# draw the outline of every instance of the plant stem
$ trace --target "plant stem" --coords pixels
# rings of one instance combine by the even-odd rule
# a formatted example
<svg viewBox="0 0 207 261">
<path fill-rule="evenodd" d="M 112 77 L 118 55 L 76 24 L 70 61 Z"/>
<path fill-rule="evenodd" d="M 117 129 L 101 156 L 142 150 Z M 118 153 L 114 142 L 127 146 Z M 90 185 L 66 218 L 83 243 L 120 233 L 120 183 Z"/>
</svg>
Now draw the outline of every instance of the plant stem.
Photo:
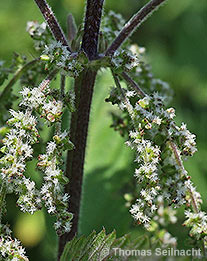
<svg viewBox="0 0 207 261">
<path fill-rule="evenodd" d="M 70 136 L 71 140 L 75 146 L 75 149 L 67 153 L 66 175 L 69 179 L 69 184 L 66 185 L 65 190 L 70 196 L 69 206 L 68 207 L 70 211 L 74 215 L 72 228 L 70 232 L 63 235 L 59 238 L 59 243 L 58 258 L 60 258 L 66 243 L 70 240 L 77 234 L 78 228 L 79 215 L 81 199 L 83 172 L 84 163 L 86 146 L 91 104 L 92 100 L 93 90 L 97 73 L 98 72 L 91 69 L 85 69 L 76 79 L 74 88 L 76 97 L 75 101 L 76 111 L 72 115 L 70 127 Z M 102 10 L 104 0 L 88 0 L 85 21 L 84 32 L 82 44 L 82 48 L 85 52 L 90 60 L 96 59 L 97 53 L 97 49 Z"/>
<path fill-rule="evenodd" d="M 178 152 L 176 145 L 175 146 L 174 142 L 170 141 L 169 144 L 171 148 L 176 160 L 178 165 L 180 168 L 183 175 L 186 176 L 186 172 L 181 158 Z M 190 194 L 192 207 L 195 213 L 199 213 L 199 208 L 197 204 L 196 199 L 195 199 L 192 191 L 191 188 L 188 188 L 189 194 Z"/>
<path fill-rule="evenodd" d="M 2 182 L 0 190 L 0 225 L 1 223 L 3 212 L 5 207 L 4 207 L 6 195 L 6 188 L 5 181 L 2 180 Z"/>
<path fill-rule="evenodd" d="M 64 248 L 65 244 L 75 236 L 78 230 L 79 213 L 80 209 L 81 196 L 82 188 L 83 170 L 87 137 L 88 128 L 90 112 L 90 109 L 92 98 L 94 83 L 95 85 L 96 72 L 89 69 L 81 73 L 81 75 L 76 79 L 75 83 L 76 105 L 77 110 L 72 114 L 71 122 L 70 135 L 71 140 L 75 146 L 74 150 L 68 152 L 67 156 L 66 175 L 69 179 L 69 184 L 67 184 L 65 188 L 65 192 L 69 193 L 70 197 L 69 204 L 69 208 L 70 212 L 74 214 L 73 223 L 71 231 L 61 236 L 59 240 L 59 259 Z"/>
<path fill-rule="evenodd" d="M 133 87 L 135 91 L 136 91 L 139 96 L 143 97 L 147 96 L 146 95 L 144 92 L 134 80 L 125 72 L 124 72 L 121 74 L 122 76 L 125 80 L 127 82 L 132 86 L 130 87 Z"/>
<path fill-rule="evenodd" d="M 62 100 L 64 98 L 65 92 L 65 82 L 66 78 L 65 75 L 61 74 L 61 78 L 60 91 L 60 99 Z"/>
<path fill-rule="evenodd" d="M 34 0 L 39 8 L 50 29 L 53 35 L 56 40 L 57 41 L 61 42 L 64 46 L 67 46 L 67 48 L 70 52 L 70 49 L 67 41 L 63 31 L 56 18 L 53 12 L 50 7 L 47 3 L 46 0 Z"/>
<path fill-rule="evenodd" d="M 140 10 L 128 21 L 120 32 L 119 34 L 112 43 L 107 50 L 105 54 L 107 56 L 112 56 L 116 50 L 120 47 L 123 42 L 130 36 L 133 31 L 137 28 L 151 15 L 162 3 L 166 1 L 167 0 L 152 0 L 148 3 Z"/>
<path fill-rule="evenodd" d="M 97 52 L 98 40 L 100 25 L 101 21 L 102 11 L 104 0 L 88 0 L 87 2 L 87 6 L 85 19 L 84 32 L 82 45 L 82 49 L 85 51 L 88 56 L 89 60 L 94 60 L 97 56 Z"/>
<path fill-rule="evenodd" d="M 46 87 L 50 84 L 51 80 L 55 77 L 59 70 L 60 69 L 55 69 L 46 77 L 48 78 L 46 78 L 40 83 L 39 87 L 41 91 L 45 90 Z"/>
<path fill-rule="evenodd" d="M 124 103 L 131 118 L 134 124 L 134 121 L 135 117 L 133 108 L 128 99 L 125 95 L 121 87 L 118 76 L 112 71 L 112 73 L 114 80 L 115 84 L 117 87 L 123 99 Z"/>
</svg>

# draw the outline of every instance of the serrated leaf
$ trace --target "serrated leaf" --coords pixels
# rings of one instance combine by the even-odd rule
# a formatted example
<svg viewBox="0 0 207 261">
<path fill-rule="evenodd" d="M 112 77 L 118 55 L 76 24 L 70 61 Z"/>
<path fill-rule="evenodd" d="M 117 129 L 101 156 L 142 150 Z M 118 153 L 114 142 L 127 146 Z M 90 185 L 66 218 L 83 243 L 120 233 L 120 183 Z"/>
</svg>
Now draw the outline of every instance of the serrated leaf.
<svg viewBox="0 0 207 261">
<path fill-rule="evenodd" d="M 80 257 L 76 260 L 88 260 L 85 258 L 88 258 L 89 249 L 91 248 L 92 242 L 93 242 L 95 237 L 96 237 L 96 232 L 94 231 L 86 238 L 86 242 L 83 246 L 83 250 L 81 254 L 80 253 Z"/>
<path fill-rule="evenodd" d="M 74 260 L 85 260 L 83 259 L 84 257 L 87 258 L 88 256 L 89 250 L 93 241 L 96 236 L 96 232 L 94 230 L 88 237 L 84 236 L 83 236 L 80 238 L 76 237 L 72 240 L 66 244 L 65 248 L 61 257 L 61 261 L 72 260 L 73 250 L 74 252 L 75 246 L 77 243 L 78 245 L 78 241 L 81 240 L 81 244 L 79 244 L 79 248 L 76 254 L 76 259 Z M 89 259 L 84 259 L 87 260 Z"/>
<path fill-rule="evenodd" d="M 103 229 L 97 236 L 92 243 L 92 248 L 90 252 L 89 258 L 91 259 L 89 260 L 96 260 L 92 257 L 94 257 L 100 247 L 101 243 L 104 239 L 106 235 L 105 233 L 105 229 Z"/>
<path fill-rule="evenodd" d="M 109 254 L 110 252 L 110 248 L 116 238 L 116 232 L 114 231 L 108 235 L 106 235 L 105 230 L 104 228 L 97 236 L 95 231 L 93 232 L 88 236 L 75 237 L 73 240 L 67 243 L 64 250 L 60 260 L 63 261 L 68 261 L 72 260 L 79 261 L 85 261 L 89 260 L 100 261 L 104 260 Z"/>
</svg>

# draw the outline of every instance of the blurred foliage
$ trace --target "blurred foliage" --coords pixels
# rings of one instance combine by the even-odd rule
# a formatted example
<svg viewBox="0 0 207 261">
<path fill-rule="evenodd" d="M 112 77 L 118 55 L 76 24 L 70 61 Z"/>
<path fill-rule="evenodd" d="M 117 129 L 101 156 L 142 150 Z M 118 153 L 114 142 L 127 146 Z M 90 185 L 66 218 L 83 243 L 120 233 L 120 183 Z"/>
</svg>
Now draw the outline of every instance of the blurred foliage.
<svg viewBox="0 0 207 261">
<path fill-rule="evenodd" d="M 207 68 L 206 64 L 207 56 L 207 0 L 196 1 L 192 0 L 169 0 L 166 5 L 157 12 L 137 30 L 133 37 L 133 41 L 147 48 L 148 60 L 156 77 L 169 82 L 174 91 L 174 98 L 171 105 L 177 108 L 178 122 L 185 121 L 191 131 L 197 135 L 198 152 L 186 165 L 194 181 L 204 200 L 204 205 L 206 209 L 207 166 L 206 162 L 207 154 L 207 140 L 206 136 L 207 120 L 206 116 L 207 108 Z M 108 233 L 115 229 L 118 237 L 132 230 L 136 236 L 140 231 L 140 227 L 133 226 L 131 217 L 125 205 L 124 194 L 130 191 L 133 169 L 133 156 L 130 150 L 124 146 L 122 138 L 110 128 L 111 121 L 110 112 L 112 108 L 104 102 L 112 83 L 110 74 L 106 71 L 101 71 L 98 78 L 93 101 L 86 160 L 83 196 L 79 230 L 81 234 L 89 234 L 93 229 L 100 231 L 104 225 Z M 0 2 L 0 60 L 5 60 L 8 66 L 14 51 L 21 54 L 25 54 L 33 60 L 35 54 L 32 41 L 25 31 L 27 21 L 34 20 L 43 21 L 41 14 L 33 1 L 23 0 L 19 1 L 9 0 Z M 22 239 L 27 232 L 33 238 L 24 243 L 28 246 L 27 252 L 31 256 L 31 261 L 37 259 L 46 261 L 54 259 L 57 240 L 50 221 L 46 214 L 43 220 L 42 214 L 30 218 L 16 210 L 13 197 L 9 197 L 8 202 L 10 209 L 7 214 L 8 220 L 15 228 L 16 236 Z M 65 31 L 66 25 L 66 17 L 69 12 L 74 14 L 77 23 L 81 23 L 83 19 L 85 0 L 50 0 L 49 2 L 56 14 Z M 127 19 L 147 1 L 141 0 L 121 0 L 117 1 L 111 0 L 106 0 L 105 12 L 111 9 L 122 14 Z M 168 229 L 178 238 L 179 248 L 190 248 L 185 239 L 187 232 L 181 225 L 184 216 L 180 215 L 180 219 L 177 225 Z M 38 236 L 30 231 L 30 227 L 37 223 L 36 217 L 40 225 L 41 231 Z M 37 173 L 33 171 L 31 176 L 38 177 Z M 49 135 L 44 127 L 45 138 Z M 23 231 L 28 225 L 28 232 Z"/>
</svg>

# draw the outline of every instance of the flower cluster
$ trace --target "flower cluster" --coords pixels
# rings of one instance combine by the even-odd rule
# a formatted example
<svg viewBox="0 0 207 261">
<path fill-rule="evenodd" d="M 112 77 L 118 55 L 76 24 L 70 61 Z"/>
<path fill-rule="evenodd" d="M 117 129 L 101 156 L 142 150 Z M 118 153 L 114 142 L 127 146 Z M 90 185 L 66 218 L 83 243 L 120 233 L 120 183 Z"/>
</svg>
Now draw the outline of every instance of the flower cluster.
<svg viewBox="0 0 207 261">
<path fill-rule="evenodd" d="M 152 93 L 157 92 L 162 98 L 165 105 L 170 104 L 168 103 L 172 100 L 173 92 L 168 83 L 156 78 L 153 74 L 152 69 L 150 65 L 146 63 L 145 53 L 146 51 L 144 47 L 141 47 L 135 44 L 132 44 L 129 48 L 129 49 L 132 53 L 138 57 L 139 62 L 138 66 L 133 68 L 130 72 L 130 74 L 133 79 L 141 88 L 144 92 L 152 94 Z M 130 89 L 132 87 L 128 86 L 129 90 Z"/>
<path fill-rule="evenodd" d="M 46 44 L 47 44 L 51 41 L 52 37 L 45 22 L 44 22 L 41 24 L 40 24 L 36 21 L 28 21 L 27 23 L 26 30 L 30 35 L 33 38 L 34 42 L 34 48 L 38 51 L 43 51 L 44 48 Z"/>
<path fill-rule="evenodd" d="M 72 214 L 67 211 L 69 195 L 63 193 L 63 185 L 68 183 L 68 179 L 64 176 L 61 168 L 62 162 L 61 155 L 63 150 L 69 150 L 73 149 L 73 144 L 69 141 L 68 133 L 65 132 L 59 135 L 55 135 L 52 142 L 51 140 L 47 145 L 46 150 L 46 154 L 39 155 L 38 160 L 39 158 L 38 166 L 44 173 L 44 183 L 41 189 L 41 196 L 44 202 L 47 209 L 48 213 L 55 215 L 58 221 L 55 224 L 55 228 L 58 234 L 60 235 L 70 231 L 71 224 Z"/>
<path fill-rule="evenodd" d="M 1 260 L 8 260 L 17 261 L 22 260 L 26 261 L 30 260 L 25 256 L 25 249 L 21 246 L 19 241 L 16 239 L 13 240 L 11 237 L 11 231 L 8 226 L 2 225 L 0 225 L 0 250 L 1 256 L 4 258 Z"/>
<path fill-rule="evenodd" d="M 63 172 L 60 167 L 62 165 L 62 161 L 61 157 L 64 150 L 69 150 L 73 149 L 73 144 L 70 142 L 68 134 L 65 131 L 64 133 L 55 135 L 52 141 L 48 142 L 46 149 L 46 154 L 39 155 L 38 160 L 39 158 L 38 166 L 44 173 L 44 183 L 41 189 L 40 194 L 43 201 L 49 213 L 55 215 L 57 219 L 55 226 L 58 234 L 62 234 L 66 232 L 69 232 L 71 225 L 72 214 L 67 211 L 67 206 L 69 197 L 67 194 L 63 194 L 63 185 L 68 182 L 67 178 L 63 174 Z M 21 105 L 28 107 L 32 110 L 36 110 L 40 115 L 40 117 L 44 117 L 48 121 L 52 123 L 57 122 L 60 120 L 62 114 L 63 104 L 60 100 L 56 101 L 53 97 L 51 101 L 48 89 L 46 83 L 43 82 L 40 86 L 31 90 L 28 88 L 24 88 L 22 92 L 23 99 Z"/>
<path fill-rule="evenodd" d="M 140 167 L 135 170 L 135 177 L 137 178 L 138 182 L 144 184 L 140 192 L 140 197 L 132 207 L 130 211 L 131 213 L 138 222 L 139 223 L 143 223 L 148 227 L 150 220 L 150 218 L 154 213 L 157 208 L 155 202 L 156 198 L 159 193 L 160 187 L 158 183 L 159 178 L 158 177 L 158 166 L 159 160 L 160 150 L 158 146 L 153 146 L 149 140 L 145 140 L 141 138 L 139 132 L 132 132 L 128 135 L 130 135 L 130 141 L 127 142 L 127 145 L 136 150 L 137 156 L 136 160 Z"/>
<path fill-rule="evenodd" d="M 55 226 L 56 230 L 59 235 L 70 231 L 71 225 L 72 214 L 67 211 L 69 196 L 64 193 L 64 185 L 69 181 L 63 174 L 61 169 L 62 163 L 62 151 L 73 149 L 73 144 L 70 142 L 68 132 L 61 133 L 61 127 L 60 122 L 63 111 L 63 101 L 57 99 L 55 95 L 49 87 L 49 83 L 54 76 L 56 71 L 54 71 L 37 87 L 31 89 L 26 87 L 21 91 L 22 97 L 20 104 L 22 109 L 18 111 L 10 110 L 11 117 L 7 122 L 9 128 L 5 128 L 4 137 L 2 141 L 3 145 L 0 150 L 3 155 L 0 160 L 1 173 L 0 178 L 1 192 L 0 203 L 1 207 L 0 212 L 0 221 L 5 209 L 5 198 L 7 193 L 14 193 L 19 196 L 17 204 L 23 212 L 33 213 L 45 206 L 50 214 L 55 215 L 57 219 Z M 39 155 L 38 167 L 44 172 L 43 183 L 40 191 L 35 187 L 35 182 L 25 176 L 24 173 L 26 170 L 26 162 L 33 159 L 33 150 L 32 146 L 39 141 L 39 133 L 37 128 L 38 122 L 38 118 L 34 116 L 35 112 L 40 118 L 44 118 L 48 123 L 57 125 L 57 132 L 52 141 L 48 142 L 46 149 L 46 154 Z M 19 245 L 18 241 L 13 241 L 10 236 L 4 233 L 5 232 L 2 228 L 0 242 L 0 248 L 2 255 L 6 258 L 11 254 L 14 258 L 11 260 L 28 260 L 23 256 L 24 252 Z"/>
<path fill-rule="evenodd" d="M 148 229 L 148 231 L 153 233 L 152 242 L 159 242 L 161 243 L 163 248 L 166 247 L 170 246 L 175 247 L 177 243 L 177 242 L 176 238 L 171 235 L 165 228 L 170 224 L 173 224 L 177 222 L 176 211 L 174 210 L 170 207 L 169 206 L 165 207 L 164 202 L 164 200 L 162 196 L 158 196 L 157 201 L 157 212 L 153 219 L 152 220 Z"/>
<path fill-rule="evenodd" d="M 127 72 L 132 70 L 138 66 L 139 62 L 139 61 L 138 57 L 129 50 L 123 50 L 119 51 L 116 51 L 111 59 L 111 68 L 112 68 L 114 72 L 119 73 L 123 71 L 125 71 Z"/>
<path fill-rule="evenodd" d="M 41 56 L 41 60 L 45 61 L 46 65 L 45 66 L 46 69 L 48 69 L 55 65 L 57 68 L 62 69 L 62 73 L 69 76 L 76 78 L 80 73 L 83 69 L 83 63 L 87 63 L 88 61 L 85 55 L 81 51 L 78 55 L 77 53 L 73 54 L 69 51 L 68 50 L 66 46 L 64 46 L 59 42 L 53 42 L 52 44 L 46 45 L 42 55 Z"/>
<path fill-rule="evenodd" d="M 43 117 L 52 123 L 60 120 L 62 114 L 63 102 L 59 100 L 55 100 L 52 96 L 50 99 L 49 94 L 49 90 L 43 86 L 36 87 L 32 89 L 30 89 L 26 87 L 20 92 L 22 94 L 23 98 L 23 99 L 20 104 L 28 107 L 32 110 L 34 109 L 40 113 L 41 117 Z"/>
<path fill-rule="evenodd" d="M 197 213 L 187 210 L 185 212 L 186 220 L 183 225 L 191 228 L 190 233 L 190 235 L 194 237 L 198 240 L 204 238 L 205 242 L 205 248 L 207 244 L 207 216 L 206 212 L 200 211 Z"/>
<path fill-rule="evenodd" d="M 119 121 L 114 121 L 113 128 L 121 129 L 128 133 L 128 141 L 125 143 L 134 150 L 136 154 L 136 161 L 138 165 L 134 175 L 137 180 L 137 186 L 139 197 L 131 207 L 130 211 L 136 221 L 143 224 L 146 228 L 151 229 L 151 225 L 159 214 L 159 197 L 164 200 L 164 206 L 171 206 L 177 208 L 185 204 L 193 210 L 187 213 L 187 220 L 184 225 L 192 227 L 191 234 L 200 239 L 206 237 L 206 214 L 200 210 L 201 199 L 200 195 L 193 186 L 189 176 L 183 165 L 183 159 L 193 155 L 196 151 L 195 135 L 190 133 L 183 122 L 180 127 L 174 122 L 175 112 L 175 108 L 166 108 L 166 104 L 165 95 L 155 92 L 149 96 L 144 94 L 141 98 L 137 95 L 136 91 L 130 87 L 127 89 L 121 87 L 114 75 L 117 88 L 113 88 L 110 96 L 107 100 L 113 104 L 117 104 L 122 111 L 122 116 L 119 116 Z M 151 79 L 150 85 L 154 82 Z"/>
<path fill-rule="evenodd" d="M 18 200 L 18 204 L 22 210 L 28 212 L 33 213 L 41 207 L 41 201 L 39 198 L 39 193 L 35 188 L 35 184 L 23 175 L 26 167 L 26 161 L 32 158 L 33 149 L 31 145 L 37 142 L 39 135 L 36 127 L 37 123 L 36 118 L 32 115 L 30 109 L 25 112 L 19 111 L 20 112 L 10 111 L 13 117 L 8 120 L 8 124 L 12 127 L 3 140 L 3 146 L 0 151 L 5 155 L 0 159 L 1 169 L 1 174 L 0 178 L 6 189 L 6 193 L 10 193 L 14 192 L 21 195 Z"/>
<path fill-rule="evenodd" d="M 187 193 L 187 198 L 188 206 L 192 206 L 191 210 L 188 208 L 185 212 L 186 221 L 185 221 L 183 225 L 189 227 L 190 229 L 190 236 L 196 239 L 197 240 L 204 240 L 204 245 L 206 249 L 207 243 L 207 213 L 201 210 L 201 205 L 202 201 L 201 196 L 199 192 L 198 193 L 190 180 L 189 180 L 185 182 L 188 190 Z"/>
</svg>

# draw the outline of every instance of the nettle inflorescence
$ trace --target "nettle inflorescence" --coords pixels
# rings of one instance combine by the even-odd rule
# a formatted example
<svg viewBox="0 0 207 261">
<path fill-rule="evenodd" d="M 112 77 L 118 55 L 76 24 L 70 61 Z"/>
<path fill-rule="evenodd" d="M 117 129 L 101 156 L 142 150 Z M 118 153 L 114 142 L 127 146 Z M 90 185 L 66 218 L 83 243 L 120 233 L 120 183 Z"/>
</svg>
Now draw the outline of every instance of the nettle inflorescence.
<svg viewBox="0 0 207 261">
<path fill-rule="evenodd" d="M 183 165 L 183 161 L 194 154 L 197 150 L 196 148 L 195 135 L 191 133 L 183 122 L 179 127 L 174 120 L 175 114 L 175 109 L 166 107 L 169 97 L 169 86 L 160 80 L 154 79 L 149 67 L 145 64 L 141 58 L 143 51 L 142 47 L 137 56 L 141 59 L 135 70 L 133 69 L 131 73 L 138 76 L 138 80 L 139 85 L 132 80 L 128 76 L 124 71 L 119 73 L 112 70 L 116 86 L 112 88 L 110 96 L 106 101 L 116 104 L 122 110 L 122 114 L 113 113 L 113 122 L 112 127 L 120 132 L 121 135 L 127 138 L 126 144 L 135 152 L 136 156 L 137 167 L 134 175 L 137 181 L 137 189 L 136 193 L 138 198 L 131 208 L 130 211 L 137 223 L 142 224 L 150 231 L 152 230 L 159 207 L 160 197 L 164 200 L 165 206 L 171 209 L 180 207 L 185 204 L 186 209 L 185 214 L 187 219 L 184 224 L 191 228 L 190 235 L 197 239 L 203 239 L 206 243 L 206 217 L 206 213 L 202 212 L 200 204 L 202 203 L 201 196 L 195 189 L 186 170 Z M 122 79 L 127 80 L 127 87 L 122 87 L 120 83 Z M 134 200 L 128 195 L 130 203 Z M 139 50 L 137 46 L 135 49 Z"/>
<path fill-rule="evenodd" d="M 51 80 L 58 71 L 54 71 L 37 87 L 32 88 L 24 87 L 21 92 L 22 99 L 19 105 L 22 109 L 18 111 L 10 110 L 12 117 L 6 122 L 9 126 L 4 137 L 1 152 L 4 156 L 0 158 L 1 170 L 1 174 L 0 178 L 1 186 L 1 213 L 6 210 L 5 201 L 6 194 L 15 193 L 18 197 L 17 204 L 23 212 L 27 212 L 32 214 L 45 206 L 49 213 L 56 216 L 57 220 L 54 225 L 57 232 L 60 235 L 70 231 L 72 214 L 67 211 L 68 205 L 69 195 L 64 193 L 63 186 L 68 183 L 68 179 L 64 175 L 62 156 L 63 151 L 73 149 L 73 145 L 69 138 L 68 131 L 61 132 L 61 119 L 63 112 L 64 105 L 62 100 L 54 96 L 49 84 Z M 32 145 L 39 142 L 40 135 L 38 129 L 38 121 L 43 118 L 45 122 L 51 126 L 55 125 L 56 131 L 51 141 L 47 142 L 46 153 L 38 156 L 38 167 L 43 173 L 43 183 L 40 191 L 36 187 L 35 182 L 25 176 L 26 166 L 26 162 L 34 157 Z M 5 258 L 11 255 L 16 255 L 15 251 L 20 250 L 16 257 L 24 257 L 24 251 L 18 247 L 18 241 L 15 240 L 16 243 L 9 242 L 10 236 L 4 236 L 4 228 L 2 225 L 1 230 L 1 253 Z M 10 247 L 6 248 L 7 243 Z"/>
<path fill-rule="evenodd" d="M 85 97 L 82 90 L 78 90 L 82 75 L 94 76 L 100 68 L 110 68 L 114 78 L 115 84 L 107 101 L 117 105 L 122 110 L 120 114 L 112 112 L 114 129 L 127 139 L 126 143 L 134 152 L 136 156 L 135 161 L 137 165 L 134 175 L 137 181 L 136 190 L 130 200 L 131 207 L 130 212 L 138 224 L 143 224 L 148 231 L 153 233 L 152 241 L 160 240 L 163 246 L 176 245 L 176 239 L 167 232 L 166 227 L 169 223 L 176 223 L 175 209 L 185 205 L 187 219 L 184 224 L 191 228 L 190 234 L 197 239 L 201 239 L 207 242 L 207 214 L 201 211 L 201 196 L 195 189 L 183 164 L 183 160 L 193 155 L 196 151 L 195 135 L 191 134 L 184 123 L 178 127 L 175 121 L 175 108 L 167 108 L 172 92 L 167 83 L 155 78 L 151 72 L 150 66 L 145 63 L 144 55 L 145 49 L 131 44 L 127 37 L 165 0 L 152 0 L 143 8 L 123 27 L 125 22 L 121 15 L 111 12 L 103 18 L 99 33 L 99 27 L 95 22 L 95 36 L 99 35 L 99 43 L 94 47 L 98 47 L 90 58 L 90 51 L 84 45 L 80 48 L 82 34 L 88 40 L 87 34 L 82 27 L 76 33 L 75 26 L 71 25 L 72 30 L 67 41 L 52 12 L 45 1 L 35 1 L 50 26 L 50 32 L 45 23 L 28 22 L 27 30 L 35 42 L 34 46 L 38 57 L 29 63 L 25 57 L 16 55 L 15 62 L 16 72 L 0 96 L 0 102 L 6 97 L 11 100 L 11 87 L 20 77 L 23 87 L 20 92 L 22 99 L 19 104 L 20 110 L 10 110 L 11 118 L 7 120 L 8 127 L 2 127 L 0 133 L 3 137 L 1 150 L 2 156 L 0 160 L 1 173 L 0 178 L 0 222 L 6 210 L 6 194 L 15 193 L 18 197 L 17 204 L 23 212 L 33 213 L 39 210 L 44 206 L 50 214 L 56 216 L 55 229 L 59 236 L 70 231 L 73 214 L 68 211 L 70 204 L 68 204 L 70 195 L 64 192 L 64 185 L 68 183 L 68 179 L 64 174 L 63 152 L 74 149 L 74 144 L 70 141 L 68 131 L 62 129 L 62 116 L 66 106 L 73 112 L 80 106 L 79 101 Z M 27 162 L 34 158 L 34 145 L 38 146 L 41 137 L 39 128 L 42 121 L 55 129 L 50 140 L 46 145 L 45 152 L 38 156 L 37 168 L 43 173 L 43 181 L 40 190 L 36 185 L 27 175 L 26 170 Z M 16 239 L 12 240 L 8 226 L 0 225 L 0 247 L 1 255 L 9 260 L 27 260 L 23 250 Z M 66 76 L 77 79 L 75 89 L 78 98 L 71 89 L 66 93 L 64 88 Z M 61 86 L 60 90 L 51 87 L 50 82 L 58 72 L 61 76 Z M 0 83 L 7 79 L 10 71 L 3 68 L 0 62 Z M 73 114 L 71 122 L 75 125 L 70 129 L 78 133 L 77 126 L 81 121 Z M 84 150 L 79 153 L 84 161 Z M 122 86 L 122 79 L 126 82 L 128 86 Z M 88 106 L 85 113 L 90 113 Z M 56 40 L 52 39 L 51 31 Z M 72 133 L 73 139 L 77 133 Z M 80 182 L 83 177 L 78 177 Z M 70 21 L 74 22 L 70 15 Z M 81 203 L 75 203 L 76 207 Z M 101 1 L 99 5 L 101 11 Z M 122 49 L 117 49 L 122 45 Z"/>
</svg>

